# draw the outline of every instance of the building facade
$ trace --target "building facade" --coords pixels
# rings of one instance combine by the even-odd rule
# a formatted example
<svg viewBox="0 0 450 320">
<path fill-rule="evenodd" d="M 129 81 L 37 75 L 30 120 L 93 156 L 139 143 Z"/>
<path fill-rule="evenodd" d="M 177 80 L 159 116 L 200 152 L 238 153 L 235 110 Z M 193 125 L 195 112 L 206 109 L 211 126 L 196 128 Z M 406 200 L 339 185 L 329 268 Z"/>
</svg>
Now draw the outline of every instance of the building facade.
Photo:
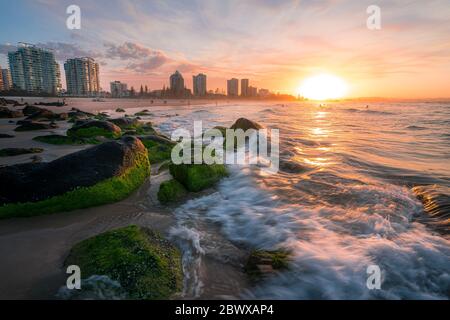
<svg viewBox="0 0 450 320">
<path fill-rule="evenodd" d="M 239 80 L 235 78 L 231 78 L 233 79 L 227 80 L 227 95 L 231 97 L 237 97 L 239 94 Z"/>
<path fill-rule="evenodd" d="M 257 92 L 258 92 L 256 87 L 250 86 L 249 88 L 248 86 L 247 92 L 248 90 L 247 95 L 247 96 L 252 97 L 256 97 L 258 96 Z"/>
<path fill-rule="evenodd" d="M 14 87 L 31 93 L 42 93 L 55 94 L 59 92 L 61 88 L 61 77 L 59 65 L 56 61 L 54 54 L 52 51 L 34 46 L 29 44 L 20 44 L 18 50 L 13 52 L 8 52 L 8 58 L 12 81 Z"/>
<path fill-rule="evenodd" d="M 241 95 L 242 97 L 246 97 L 249 96 L 249 79 L 241 79 Z"/>
<path fill-rule="evenodd" d="M 207 85 L 206 83 L 207 79 L 206 75 L 200 73 L 196 77 L 194 74 L 193 79 L 193 92 L 194 96 L 206 96 L 207 92 Z"/>
<path fill-rule="evenodd" d="M 67 94 L 71 95 L 80 96 L 84 96 L 97 95 L 100 91 L 99 65 L 94 59 L 87 57 L 77 58 L 67 60 L 64 66 L 66 76 L 67 90 Z"/>
<path fill-rule="evenodd" d="M 176 97 L 180 97 L 184 96 L 185 92 L 184 79 L 178 69 L 175 73 L 170 76 L 170 90 L 172 95 Z"/>
<path fill-rule="evenodd" d="M 10 70 L 8 69 L 0 69 L 0 75 L 3 86 L 3 90 L 6 91 L 11 89 L 13 85 Z"/>
<path fill-rule="evenodd" d="M 128 96 L 128 93 L 127 84 L 119 81 L 115 81 L 110 83 L 111 93 L 112 97 L 115 98 L 119 98 Z"/>
</svg>

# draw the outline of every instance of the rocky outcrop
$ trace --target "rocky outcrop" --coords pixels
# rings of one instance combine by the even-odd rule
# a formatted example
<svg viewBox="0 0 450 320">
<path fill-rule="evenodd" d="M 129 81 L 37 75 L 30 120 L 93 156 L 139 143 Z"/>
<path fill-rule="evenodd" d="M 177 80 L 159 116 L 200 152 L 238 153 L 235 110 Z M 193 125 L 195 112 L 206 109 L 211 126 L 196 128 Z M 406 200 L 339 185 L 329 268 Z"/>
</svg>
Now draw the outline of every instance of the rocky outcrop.
<svg viewBox="0 0 450 320">
<path fill-rule="evenodd" d="M 240 118 L 229 128 L 234 130 L 239 129 L 241 129 L 245 131 L 249 129 L 251 129 L 258 130 L 263 128 L 261 125 L 255 122 L 245 118 Z"/>
<path fill-rule="evenodd" d="M 23 110 L 22 111 L 25 116 L 29 116 L 43 111 L 46 110 L 46 109 L 38 107 L 32 105 L 28 105 L 24 107 L 26 108 L 21 109 Z"/>
<path fill-rule="evenodd" d="M 23 117 L 23 113 L 21 111 L 13 110 L 8 109 L 10 108 L 4 107 L 0 107 L 0 118 L 16 118 Z"/>
<path fill-rule="evenodd" d="M 25 154 L 39 153 L 43 152 L 43 149 L 39 148 L 3 148 L 5 149 L 0 149 L 0 157 L 15 156 Z"/>
<path fill-rule="evenodd" d="M 135 118 L 123 117 L 122 118 L 110 119 L 109 122 L 113 123 L 118 126 L 122 128 L 122 129 L 127 128 L 134 127 L 138 125 L 139 125 L 139 121 Z"/>
<path fill-rule="evenodd" d="M 49 110 L 45 109 L 41 109 L 33 113 L 26 118 L 26 120 L 45 121 L 50 121 L 57 120 L 55 121 L 62 120 L 67 120 L 68 118 L 68 114 L 66 113 L 55 113 Z"/>
<path fill-rule="evenodd" d="M 214 164 L 210 165 L 204 164 L 171 164 L 169 168 L 171 175 L 189 191 L 196 192 L 209 188 L 228 175 L 226 168 L 223 164 Z"/>
<path fill-rule="evenodd" d="M 76 124 L 71 128 L 67 131 L 67 135 L 71 137 L 87 138 L 99 136 L 103 136 L 109 138 L 116 138 L 120 137 L 122 133 L 121 128 L 108 121 L 92 120 L 90 121 L 84 121 Z"/>
<path fill-rule="evenodd" d="M 22 131 L 27 131 L 44 130 L 48 130 L 58 128 L 57 124 L 51 123 L 48 124 L 46 123 L 37 122 L 25 120 L 21 121 L 17 124 L 21 124 L 19 126 L 15 128 L 15 131 L 21 132 Z"/>
<path fill-rule="evenodd" d="M 122 199 L 142 183 L 150 173 L 147 151 L 140 141 L 133 137 L 126 137 L 119 141 L 112 141 L 65 156 L 48 163 L 26 164 L 19 164 L 0 168 L 0 217 L 4 215 L 27 215 L 33 213 L 37 214 L 69 210 L 77 208 L 106 203 Z M 1 206 L 6 204 L 43 202 L 42 201 L 70 193 L 67 198 L 61 197 L 56 202 L 49 201 L 49 207 L 42 206 L 36 211 L 32 205 L 8 209 Z"/>
<path fill-rule="evenodd" d="M 127 227 L 109 231 L 83 241 L 74 246 L 65 262 L 65 265 L 77 265 L 81 268 L 83 279 L 98 275 L 106 276 L 113 280 L 118 282 L 125 291 L 130 299 L 159 299 L 169 299 L 182 290 L 183 284 L 183 276 L 180 252 L 176 247 L 152 230 L 133 225 Z M 82 286 L 81 290 L 74 290 L 82 292 L 86 289 Z"/>
<path fill-rule="evenodd" d="M 67 105 L 64 101 L 62 102 L 58 101 L 56 102 L 49 102 L 47 103 L 43 102 L 35 103 L 35 105 L 49 106 L 62 107 Z"/>
</svg>

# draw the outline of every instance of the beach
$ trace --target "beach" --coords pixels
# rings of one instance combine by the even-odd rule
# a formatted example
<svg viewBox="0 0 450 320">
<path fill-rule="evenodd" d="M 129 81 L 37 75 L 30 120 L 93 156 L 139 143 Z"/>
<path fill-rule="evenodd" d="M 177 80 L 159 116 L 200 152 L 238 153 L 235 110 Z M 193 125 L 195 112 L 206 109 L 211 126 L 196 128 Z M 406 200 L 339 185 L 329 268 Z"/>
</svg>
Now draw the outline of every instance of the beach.
<svg viewBox="0 0 450 320">
<path fill-rule="evenodd" d="M 266 127 L 280 129 L 280 169 L 277 174 L 268 175 L 252 165 L 229 165 L 229 175 L 212 188 L 198 194 L 193 194 L 179 204 L 166 206 L 159 203 L 156 194 L 161 182 L 170 179 L 169 171 L 158 171 L 158 165 L 152 165 L 152 175 L 138 190 L 125 200 L 96 207 L 42 216 L 0 220 L 0 254 L 3 262 L 0 266 L 0 299 L 52 299 L 65 283 L 64 260 L 75 243 L 108 230 L 133 224 L 157 230 L 181 249 L 184 275 L 183 292 L 180 298 L 335 299 L 447 299 L 450 282 L 450 238 L 427 222 L 424 207 L 411 189 L 416 186 L 435 185 L 450 188 L 450 171 L 448 166 L 450 102 L 338 102 L 319 104 L 314 102 L 206 101 L 168 100 L 168 102 L 133 99 L 108 99 L 104 102 L 94 102 L 90 99 L 66 99 L 67 107 L 44 107 L 56 113 L 68 112 L 73 108 L 92 113 L 106 112 L 111 119 L 147 110 L 149 114 L 139 117 L 141 122 L 150 121 L 157 131 L 168 136 L 177 128 L 192 130 L 194 121 L 201 120 L 205 129 L 217 126 L 230 127 L 237 118 L 246 117 Z M 44 163 L 92 146 L 53 145 L 31 140 L 36 136 L 65 133 L 73 125 L 65 121 L 56 121 L 58 128 L 15 133 L 16 121 L 23 118 L 0 119 L 0 133 L 15 136 L 0 140 L 1 148 L 43 148 L 38 155 Z M 288 270 L 278 272 L 256 284 L 249 282 L 242 268 L 251 250 L 288 250 L 291 254 Z M 373 264 L 380 265 L 384 273 L 382 290 L 371 291 L 366 289 L 366 267 Z M 0 158 L 0 166 L 31 162 L 31 154 Z M 26 103 L 57 100 L 49 99 L 24 98 Z M 116 112 L 117 108 L 123 108 L 125 112 Z"/>
</svg>

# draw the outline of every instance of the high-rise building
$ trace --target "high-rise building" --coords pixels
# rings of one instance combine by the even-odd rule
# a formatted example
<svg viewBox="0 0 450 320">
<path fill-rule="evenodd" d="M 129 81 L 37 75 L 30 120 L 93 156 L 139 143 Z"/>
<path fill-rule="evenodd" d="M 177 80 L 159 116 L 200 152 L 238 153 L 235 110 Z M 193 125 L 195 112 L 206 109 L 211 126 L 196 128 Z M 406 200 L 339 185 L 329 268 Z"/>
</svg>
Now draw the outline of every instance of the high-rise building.
<svg viewBox="0 0 450 320">
<path fill-rule="evenodd" d="M 227 80 L 227 95 L 231 97 L 237 97 L 239 94 L 239 80 L 235 78 L 231 78 L 233 79 Z"/>
<path fill-rule="evenodd" d="M 181 97 L 184 96 L 185 92 L 184 79 L 178 69 L 175 73 L 170 76 L 170 88 L 171 94 L 177 97 Z"/>
<path fill-rule="evenodd" d="M 246 97 L 249 96 L 249 79 L 241 79 L 241 95 L 242 97 Z"/>
<path fill-rule="evenodd" d="M 67 92 L 70 95 L 84 96 L 85 95 L 97 95 L 100 91 L 99 65 L 95 60 L 89 57 L 80 58 L 68 59 L 64 65 L 65 72 L 66 74 Z"/>
<path fill-rule="evenodd" d="M 12 82 L 11 74 L 9 69 L 0 69 L 0 72 L 2 80 L 1 80 L 3 84 L 3 90 L 6 91 L 12 88 L 13 85 Z"/>
<path fill-rule="evenodd" d="M 252 97 L 256 97 L 257 95 L 257 88 L 252 86 L 250 86 L 247 91 L 248 91 L 247 94 L 247 96 Z"/>
<path fill-rule="evenodd" d="M 2 69 L 0 69 L 0 91 L 6 90 L 4 89 L 3 80 L 2 73 Z"/>
<path fill-rule="evenodd" d="M 8 57 L 13 87 L 33 93 L 42 93 L 56 94 L 61 88 L 61 77 L 59 65 L 56 61 L 54 54 L 52 51 L 34 46 L 29 44 L 20 44 L 19 48 L 16 51 L 8 53 Z"/>
<path fill-rule="evenodd" d="M 193 92 L 195 96 L 205 96 L 207 92 L 207 87 L 206 83 L 207 79 L 206 75 L 200 73 L 196 77 L 194 74 L 193 79 Z"/>
<path fill-rule="evenodd" d="M 111 90 L 111 94 L 113 98 L 119 98 L 123 97 L 128 96 L 127 84 L 119 81 L 115 81 L 110 83 Z"/>
</svg>

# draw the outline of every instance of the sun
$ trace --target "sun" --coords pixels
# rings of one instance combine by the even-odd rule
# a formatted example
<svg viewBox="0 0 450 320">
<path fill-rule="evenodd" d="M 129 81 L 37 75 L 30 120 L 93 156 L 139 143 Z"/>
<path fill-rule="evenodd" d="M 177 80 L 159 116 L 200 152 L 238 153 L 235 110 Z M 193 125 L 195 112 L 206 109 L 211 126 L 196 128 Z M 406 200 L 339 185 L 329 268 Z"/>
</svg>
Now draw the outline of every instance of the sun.
<svg viewBox="0 0 450 320">
<path fill-rule="evenodd" d="M 313 100 L 321 100 L 338 99 L 343 97 L 347 94 L 348 90 L 348 85 L 343 79 L 333 75 L 329 74 L 320 74 L 308 78 L 304 80 L 299 90 L 299 94 L 306 98 Z"/>
</svg>

